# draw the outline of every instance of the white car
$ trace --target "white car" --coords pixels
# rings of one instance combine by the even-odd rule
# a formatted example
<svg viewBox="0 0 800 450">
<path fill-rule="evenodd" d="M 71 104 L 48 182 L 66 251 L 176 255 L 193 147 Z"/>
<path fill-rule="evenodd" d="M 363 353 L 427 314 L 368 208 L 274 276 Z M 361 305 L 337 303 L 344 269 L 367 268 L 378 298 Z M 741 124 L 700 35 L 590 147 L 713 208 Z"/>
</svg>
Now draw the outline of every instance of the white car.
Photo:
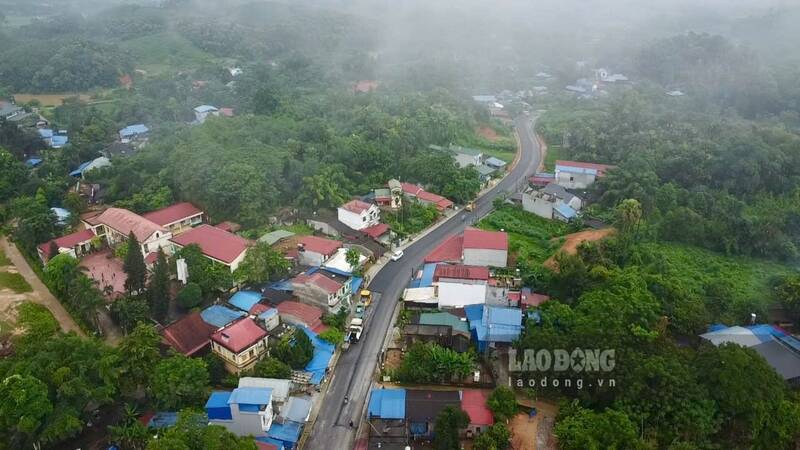
<svg viewBox="0 0 800 450">
<path fill-rule="evenodd" d="M 391 260 L 393 261 L 397 261 L 402 258 L 404 254 L 403 250 L 396 250 L 391 256 Z"/>
</svg>

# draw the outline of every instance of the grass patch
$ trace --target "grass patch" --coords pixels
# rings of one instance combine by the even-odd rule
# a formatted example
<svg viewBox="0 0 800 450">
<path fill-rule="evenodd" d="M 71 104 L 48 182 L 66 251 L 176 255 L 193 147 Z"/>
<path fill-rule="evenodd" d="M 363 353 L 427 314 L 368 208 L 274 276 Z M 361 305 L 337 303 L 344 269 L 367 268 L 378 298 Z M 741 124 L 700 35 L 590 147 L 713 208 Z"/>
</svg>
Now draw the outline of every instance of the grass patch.
<svg viewBox="0 0 800 450">
<path fill-rule="evenodd" d="M 554 239 L 575 231 L 567 224 L 557 221 L 548 220 L 514 206 L 504 206 L 496 210 L 479 222 L 478 226 L 483 229 L 498 231 L 502 229 L 509 234 L 509 244 L 511 252 L 517 255 L 517 259 L 522 259 L 530 263 L 542 263 L 556 252 L 562 244 L 562 240 Z"/>
<path fill-rule="evenodd" d="M 23 293 L 32 291 L 31 287 L 25 279 L 18 273 L 0 272 L 0 289 L 4 288 L 8 288 L 17 293 Z"/>
<path fill-rule="evenodd" d="M 282 226 L 278 229 L 286 230 L 294 233 L 298 235 L 310 235 L 314 233 L 314 229 L 310 227 L 310 226 L 303 222 L 299 222 L 291 225 L 286 226 Z"/>
<path fill-rule="evenodd" d="M 552 173 L 555 171 L 555 162 L 560 159 L 562 159 L 563 150 L 560 144 L 547 144 L 547 150 L 544 161 L 544 171 Z"/>
<path fill-rule="evenodd" d="M 138 66 L 142 67 L 151 75 L 198 66 L 209 63 L 213 60 L 212 56 L 193 45 L 190 41 L 175 33 L 167 32 L 131 39 L 121 43 L 121 47 L 131 52 Z"/>
<path fill-rule="evenodd" d="M 0 266 L 4 266 L 11 265 L 11 262 L 5 254 L 1 248 L 0 251 Z"/>
</svg>

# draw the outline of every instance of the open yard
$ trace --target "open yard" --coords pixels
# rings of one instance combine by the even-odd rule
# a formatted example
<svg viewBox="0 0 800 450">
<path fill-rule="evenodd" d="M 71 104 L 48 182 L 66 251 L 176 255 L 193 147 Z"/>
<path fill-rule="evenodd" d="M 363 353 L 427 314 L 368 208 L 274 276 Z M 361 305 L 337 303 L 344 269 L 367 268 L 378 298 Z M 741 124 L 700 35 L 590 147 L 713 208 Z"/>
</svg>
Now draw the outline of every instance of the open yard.
<svg viewBox="0 0 800 450">
<path fill-rule="evenodd" d="M 72 97 L 77 97 L 82 101 L 88 103 L 91 99 L 91 95 L 84 93 L 72 93 L 50 94 L 32 94 L 19 93 L 14 94 L 14 98 L 17 103 L 27 103 L 33 100 L 37 100 L 43 107 L 53 107 L 62 105 L 64 99 Z"/>
<path fill-rule="evenodd" d="M 563 242 L 559 250 L 561 252 L 573 255 L 577 253 L 577 249 L 580 244 L 584 242 L 601 240 L 615 232 L 613 228 L 603 228 L 605 229 L 583 231 L 566 235 L 558 241 Z M 554 270 L 558 270 L 555 264 L 554 255 L 548 258 L 545 262 L 544 265 Z"/>
<path fill-rule="evenodd" d="M 516 207 L 505 206 L 493 212 L 479 223 L 479 227 L 488 230 L 505 230 L 509 235 L 511 252 L 529 263 L 542 263 L 554 254 L 562 246 L 562 240 L 557 239 L 567 234 L 570 230 L 570 226 L 562 222 L 545 219 Z"/>
</svg>

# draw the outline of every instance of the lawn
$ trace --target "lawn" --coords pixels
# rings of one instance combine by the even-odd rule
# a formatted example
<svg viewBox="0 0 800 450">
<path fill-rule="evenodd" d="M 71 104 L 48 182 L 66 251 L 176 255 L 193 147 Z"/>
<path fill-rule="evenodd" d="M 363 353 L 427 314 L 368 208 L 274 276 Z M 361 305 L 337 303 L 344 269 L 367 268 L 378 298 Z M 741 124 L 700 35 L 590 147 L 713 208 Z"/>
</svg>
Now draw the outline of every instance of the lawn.
<svg viewBox="0 0 800 450">
<path fill-rule="evenodd" d="M 480 149 L 487 158 L 493 156 L 509 163 L 515 159 L 517 148 L 516 140 L 511 128 L 506 125 L 498 123 L 492 123 L 478 128 L 470 133 L 463 133 L 462 138 L 458 140 L 458 145 L 466 147 Z M 494 132 L 492 139 L 487 138 L 485 133 L 480 132 L 481 128 L 490 129 Z"/>
<path fill-rule="evenodd" d="M 4 272 L 0 272 L 0 289 L 10 289 L 16 293 L 20 293 L 31 292 L 32 290 L 31 286 L 28 283 L 20 274 L 14 273 Z"/>
<path fill-rule="evenodd" d="M 0 266 L 4 266 L 11 265 L 11 262 L 2 250 L 0 250 Z"/>
<path fill-rule="evenodd" d="M 522 259 L 530 263 L 542 263 L 557 251 L 562 244 L 563 239 L 553 239 L 565 235 L 573 231 L 568 224 L 562 222 L 548 220 L 514 206 L 503 206 L 479 222 L 478 226 L 483 229 L 492 230 L 505 230 L 509 235 L 511 252 L 516 254 L 518 258 Z"/>
<path fill-rule="evenodd" d="M 121 43 L 121 47 L 131 52 L 138 68 L 142 68 L 152 75 L 168 72 L 172 72 L 209 63 L 213 60 L 212 56 L 193 45 L 190 41 L 175 33 L 165 32 L 152 35 L 135 38 Z"/>
<path fill-rule="evenodd" d="M 555 169 L 555 162 L 560 159 L 562 159 L 562 155 L 563 151 L 560 144 L 547 144 L 547 150 L 544 161 L 544 171 L 547 172 L 553 173 Z"/>
</svg>

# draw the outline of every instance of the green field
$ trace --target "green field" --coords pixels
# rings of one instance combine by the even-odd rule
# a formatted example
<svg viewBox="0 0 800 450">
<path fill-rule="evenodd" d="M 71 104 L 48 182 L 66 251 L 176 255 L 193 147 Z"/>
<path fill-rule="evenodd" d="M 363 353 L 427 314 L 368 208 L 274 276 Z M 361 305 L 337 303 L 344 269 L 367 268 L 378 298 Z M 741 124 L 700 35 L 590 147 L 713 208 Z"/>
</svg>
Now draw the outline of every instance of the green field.
<svg viewBox="0 0 800 450">
<path fill-rule="evenodd" d="M 0 266 L 4 266 L 12 264 L 11 263 L 11 262 L 2 250 L 0 250 Z"/>
<path fill-rule="evenodd" d="M 0 272 L 0 289 L 10 289 L 16 293 L 20 293 L 31 292 L 32 288 L 22 276 L 16 273 Z"/>
<path fill-rule="evenodd" d="M 491 214 L 479 222 L 478 226 L 483 229 L 492 230 L 505 230 L 509 235 L 510 250 L 523 260 L 533 263 L 542 263 L 548 258 L 553 255 L 562 244 L 562 240 L 554 239 L 572 232 L 569 225 L 559 221 L 551 221 L 512 206 L 505 206 L 491 213 Z"/>
<path fill-rule="evenodd" d="M 560 159 L 564 159 L 562 157 L 563 150 L 560 144 L 547 144 L 547 150 L 544 161 L 544 172 L 548 172 L 552 173 L 555 169 L 555 162 Z"/>
<path fill-rule="evenodd" d="M 175 33 L 165 32 L 124 41 L 120 44 L 122 48 L 130 51 L 134 58 L 137 67 L 147 71 L 150 76 L 198 66 L 212 62 L 214 57 L 194 46 L 190 41 Z"/>
</svg>

